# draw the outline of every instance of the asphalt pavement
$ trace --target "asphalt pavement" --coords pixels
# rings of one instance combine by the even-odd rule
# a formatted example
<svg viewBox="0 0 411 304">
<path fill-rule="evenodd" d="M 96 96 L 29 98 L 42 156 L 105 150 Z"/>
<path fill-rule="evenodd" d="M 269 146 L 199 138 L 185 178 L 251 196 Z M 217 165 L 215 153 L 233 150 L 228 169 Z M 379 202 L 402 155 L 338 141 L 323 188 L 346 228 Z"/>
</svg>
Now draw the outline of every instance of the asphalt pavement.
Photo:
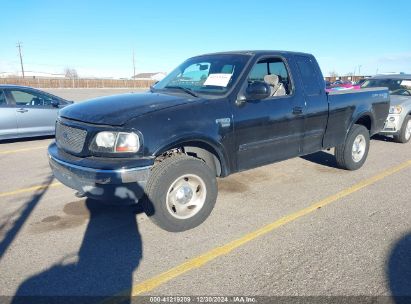
<svg viewBox="0 0 411 304">
<path fill-rule="evenodd" d="M 393 302 L 392 295 L 411 295 L 411 144 L 400 144 L 379 136 L 372 140 L 368 159 L 363 168 L 354 172 L 337 169 L 331 151 L 325 151 L 236 174 L 218 181 L 219 194 L 216 206 L 210 217 L 200 226 L 187 232 L 171 233 L 161 230 L 151 222 L 138 206 L 107 205 L 93 200 L 76 198 L 73 191 L 54 180 L 48 165 L 46 149 L 52 138 L 9 141 L 0 144 L 0 294 L 12 300 L 15 295 L 72 296 L 100 296 L 109 298 L 114 295 L 183 296 L 297 296 L 301 297 L 318 296 L 373 296 Z M 114 92 L 106 90 L 71 92 L 66 89 L 64 93 L 52 91 L 58 95 L 77 101 Z"/>
</svg>

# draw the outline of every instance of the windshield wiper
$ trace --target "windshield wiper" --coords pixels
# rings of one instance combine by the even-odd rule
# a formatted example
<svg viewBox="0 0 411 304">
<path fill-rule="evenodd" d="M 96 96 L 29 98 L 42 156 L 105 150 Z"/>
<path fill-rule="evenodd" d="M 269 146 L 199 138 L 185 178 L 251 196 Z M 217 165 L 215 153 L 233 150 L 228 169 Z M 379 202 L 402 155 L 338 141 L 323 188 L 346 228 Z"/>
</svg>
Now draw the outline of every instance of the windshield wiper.
<svg viewBox="0 0 411 304">
<path fill-rule="evenodd" d="M 178 89 L 195 97 L 198 97 L 198 95 L 191 90 L 191 89 L 179 86 L 167 86 L 164 88 L 169 89 Z"/>
</svg>

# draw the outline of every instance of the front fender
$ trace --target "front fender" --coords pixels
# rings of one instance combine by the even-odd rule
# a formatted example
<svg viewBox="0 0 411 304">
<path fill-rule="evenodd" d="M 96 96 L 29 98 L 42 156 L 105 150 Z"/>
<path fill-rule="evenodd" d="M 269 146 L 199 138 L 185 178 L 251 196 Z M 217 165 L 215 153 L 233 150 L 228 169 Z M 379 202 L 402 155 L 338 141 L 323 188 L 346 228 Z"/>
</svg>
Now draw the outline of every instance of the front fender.
<svg viewBox="0 0 411 304">
<path fill-rule="evenodd" d="M 216 155 L 220 162 L 221 163 L 222 175 L 228 175 L 230 170 L 227 164 L 228 157 L 224 147 L 218 140 L 206 136 L 202 134 L 196 133 L 187 133 L 189 134 L 184 134 L 178 137 L 169 139 L 161 143 L 154 151 L 153 156 L 158 156 L 165 152 L 169 150 L 177 147 L 188 146 L 197 146 L 203 148 Z"/>
</svg>

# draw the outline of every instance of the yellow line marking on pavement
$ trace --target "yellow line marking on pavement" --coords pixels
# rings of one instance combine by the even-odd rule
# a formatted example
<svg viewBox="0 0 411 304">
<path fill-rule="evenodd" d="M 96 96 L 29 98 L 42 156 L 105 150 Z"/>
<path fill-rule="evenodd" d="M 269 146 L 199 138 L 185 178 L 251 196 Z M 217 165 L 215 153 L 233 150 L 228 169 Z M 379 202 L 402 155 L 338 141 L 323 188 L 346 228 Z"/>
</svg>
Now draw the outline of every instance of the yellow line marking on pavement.
<svg viewBox="0 0 411 304">
<path fill-rule="evenodd" d="M 20 152 L 24 152 L 34 150 L 41 149 L 45 149 L 48 147 L 46 146 L 37 146 L 39 147 L 23 148 L 19 149 L 11 150 L 0 151 L 0 154 L 11 154 Z"/>
<path fill-rule="evenodd" d="M 222 246 L 213 249 L 207 252 L 173 268 L 152 278 L 132 286 L 131 290 L 126 290 L 116 296 L 136 296 L 148 292 L 177 277 L 194 269 L 199 268 L 217 258 L 225 255 L 245 244 L 278 228 L 313 212 L 316 210 L 350 195 L 385 178 L 406 168 L 411 167 L 411 159 L 397 166 L 388 169 L 372 177 L 362 181 L 333 195 L 327 197 L 305 208 L 285 216 L 259 229 L 247 234 L 240 238 L 232 241 Z M 112 297 L 103 303 L 114 303 L 121 302 L 121 298 Z"/>
<path fill-rule="evenodd" d="M 54 187 L 62 185 L 60 182 L 54 182 L 56 183 L 42 185 L 32 186 L 34 187 L 23 188 L 16 190 L 8 192 L 4 192 L 0 193 L 0 197 L 12 196 L 18 194 L 35 191 L 43 189 L 50 187 Z"/>
</svg>

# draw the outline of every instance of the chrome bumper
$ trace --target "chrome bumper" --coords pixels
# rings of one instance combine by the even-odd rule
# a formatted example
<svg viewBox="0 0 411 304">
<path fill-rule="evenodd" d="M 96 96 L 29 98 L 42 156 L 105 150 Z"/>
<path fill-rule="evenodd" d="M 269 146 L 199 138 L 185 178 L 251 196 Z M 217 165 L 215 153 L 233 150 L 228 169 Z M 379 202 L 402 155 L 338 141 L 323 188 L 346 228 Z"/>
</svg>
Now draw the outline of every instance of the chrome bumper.
<svg viewBox="0 0 411 304">
<path fill-rule="evenodd" d="M 389 114 L 385 123 L 384 126 L 383 130 L 379 133 L 388 134 L 395 134 L 399 132 L 401 128 L 401 119 L 400 115 L 396 114 Z"/>
<path fill-rule="evenodd" d="M 98 199 L 110 199 L 117 198 L 138 200 L 144 193 L 144 188 L 150 173 L 151 166 L 125 169 L 109 170 L 103 170 L 78 166 L 58 159 L 49 154 L 49 163 L 54 175 L 60 182 L 69 187 L 83 193 L 87 196 Z"/>
</svg>

